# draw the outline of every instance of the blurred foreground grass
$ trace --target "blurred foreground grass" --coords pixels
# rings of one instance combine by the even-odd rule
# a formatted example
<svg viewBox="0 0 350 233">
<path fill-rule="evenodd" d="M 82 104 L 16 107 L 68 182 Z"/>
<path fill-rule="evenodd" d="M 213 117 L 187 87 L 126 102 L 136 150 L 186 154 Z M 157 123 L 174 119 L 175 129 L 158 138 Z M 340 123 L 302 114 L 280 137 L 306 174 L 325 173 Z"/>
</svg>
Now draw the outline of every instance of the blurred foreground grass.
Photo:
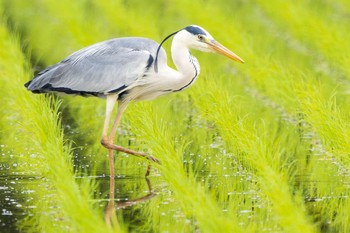
<svg viewBox="0 0 350 233">
<path fill-rule="evenodd" d="M 0 142 L 10 149 L 14 156 L 1 158 L 6 162 L 20 164 L 17 171 L 42 177 L 44 185 L 38 187 L 32 201 L 37 206 L 29 217 L 19 222 L 19 226 L 31 231 L 104 232 L 121 230 L 109 228 L 103 223 L 103 206 L 95 204 L 105 196 L 95 191 L 103 188 L 95 177 L 106 174 L 108 170 L 106 152 L 99 143 L 104 113 L 104 101 L 95 98 L 63 97 L 61 101 L 51 97 L 33 95 L 25 90 L 23 83 L 32 77 L 29 60 L 32 66 L 42 68 L 59 61 L 72 52 L 92 43 L 115 37 L 130 36 L 145 36 L 159 41 L 171 32 L 191 24 L 203 26 L 218 40 L 241 56 L 247 63 L 242 66 L 217 55 L 194 52 L 202 65 L 202 72 L 196 84 L 188 90 L 149 102 L 132 104 L 125 113 L 118 143 L 156 155 L 164 163 L 154 168 L 151 183 L 159 195 L 148 202 L 130 209 L 118 210 L 118 219 L 123 231 L 150 232 L 344 232 L 350 231 L 349 171 L 350 167 L 349 72 L 346 67 L 348 44 L 340 46 L 339 40 L 350 36 L 344 31 L 348 23 L 341 24 L 350 12 L 343 8 L 340 15 L 336 9 L 346 2 L 319 1 L 315 11 L 313 1 L 294 1 L 290 4 L 273 1 L 194 1 L 99 1 L 95 0 L 73 1 L 64 0 L 60 1 L 3 1 L 1 1 L 4 14 L 9 20 L 2 18 L 1 37 L 0 70 L 2 91 L 1 95 Z M 118 181 L 117 189 L 131 191 L 127 198 L 137 198 L 146 187 L 142 176 L 148 164 L 134 157 L 119 155 L 116 162 L 116 173 L 123 177 L 136 177 L 136 184 L 127 179 Z M 54 211 L 47 212 L 54 205 Z"/>
</svg>

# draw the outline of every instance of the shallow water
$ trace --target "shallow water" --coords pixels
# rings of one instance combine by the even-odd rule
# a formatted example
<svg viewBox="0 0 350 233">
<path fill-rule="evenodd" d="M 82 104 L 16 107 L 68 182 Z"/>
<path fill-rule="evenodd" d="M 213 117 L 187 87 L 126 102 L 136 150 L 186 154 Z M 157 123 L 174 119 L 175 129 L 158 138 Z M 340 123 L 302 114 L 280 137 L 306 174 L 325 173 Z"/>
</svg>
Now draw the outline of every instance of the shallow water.
<svg viewBox="0 0 350 233">
<path fill-rule="evenodd" d="M 113 203 L 117 210 L 118 218 L 122 218 L 124 223 L 128 223 L 128 230 L 144 229 L 148 232 L 157 231 L 151 223 L 149 212 L 164 223 L 162 229 L 168 231 L 176 231 L 176 224 L 186 224 L 190 232 L 196 231 L 196 220 L 185 214 L 181 208 L 180 203 L 176 199 L 157 169 L 153 168 L 148 179 L 144 177 L 148 163 L 141 161 L 116 171 L 115 181 L 115 199 Z M 254 175 L 248 173 L 243 169 L 231 169 L 236 166 L 227 167 L 223 166 L 223 172 L 217 175 L 206 170 L 196 170 L 196 180 L 211 191 L 218 190 L 217 195 L 224 195 L 218 198 L 218 202 L 224 213 L 230 213 L 230 200 L 236 200 L 235 204 L 237 211 L 236 215 L 240 220 L 240 224 L 244 225 L 252 219 L 260 218 L 262 212 L 269 213 L 270 204 L 262 197 L 256 185 L 257 181 Z M 0 232 L 20 232 L 17 225 L 26 217 L 32 215 L 37 207 L 32 204 L 36 196 L 36 187 L 46 185 L 46 179 L 34 174 L 28 175 L 17 171 L 21 164 L 17 162 L 11 162 L 11 154 L 3 145 L 0 160 L 0 204 L 1 208 L 0 223 Z M 110 178 L 108 169 L 99 169 L 92 175 L 75 176 L 76 181 L 80 182 L 84 179 L 97 181 L 98 185 L 93 195 L 92 203 L 101 209 L 101 219 L 108 204 Z M 323 195 L 315 190 L 315 196 L 304 195 L 304 201 L 310 212 L 315 215 L 319 214 L 319 209 L 326 205 L 331 200 L 342 201 L 350 197 L 345 195 L 341 196 Z M 307 175 L 296 176 L 296 188 L 301 184 L 318 187 L 335 186 L 334 179 L 340 180 L 349 186 L 349 175 L 340 172 L 338 177 L 322 177 L 322 180 L 315 180 Z M 74 158 L 74 168 L 84 168 L 85 172 L 92 170 L 97 162 L 89 156 L 82 156 L 83 152 L 77 154 Z M 327 232 L 332 219 L 325 217 L 321 222 L 323 231 Z M 184 166 L 188 166 L 197 159 L 191 155 L 185 159 Z M 238 189 L 224 189 L 228 183 L 234 183 L 244 188 Z M 272 229 L 261 229 L 265 232 L 282 230 L 277 227 Z M 52 214 L 55 210 L 55 206 L 52 206 L 45 214 Z M 319 159 L 320 163 L 324 163 L 325 159 Z M 116 163 L 121 162 L 117 158 Z"/>
<path fill-rule="evenodd" d="M 147 168 L 147 163 L 139 163 L 132 167 L 128 167 L 116 173 L 115 182 L 115 198 L 114 202 L 118 212 L 123 216 L 123 221 L 130 223 L 129 230 L 137 229 L 140 226 L 144 226 L 153 227 L 148 224 L 147 213 L 141 213 L 150 205 L 159 211 L 159 217 L 166 219 L 170 218 L 174 221 L 184 221 L 191 225 L 195 225 L 194 220 L 187 216 L 185 216 L 176 200 L 159 173 L 156 169 L 152 169 L 148 180 L 143 175 Z M 31 216 L 37 207 L 31 204 L 33 199 L 36 198 L 36 186 L 45 185 L 45 179 L 39 176 L 30 176 L 18 173 L 15 168 L 21 164 L 9 164 L 9 155 L 3 153 L 0 165 L 0 203 L 1 207 L 0 224 L 0 232 L 20 232 L 17 227 L 18 223 L 28 216 Z M 84 179 L 92 179 L 97 181 L 99 185 L 94 194 L 95 199 L 90 201 L 104 210 L 108 204 L 108 195 L 109 191 L 110 177 L 107 170 L 98 170 L 94 176 L 76 176 L 77 183 Z M 215 188 L 221 184 L 215 183 L 216 179 L 215 175 L 206 176 L 208 172 L 202 171 L 202 175 L 198 174 L 198 181 L 207 183 L 211 188 Z M 252 200 L 257 198 L 252 190 L 245 193 L 236 193 L 232 191 L 226 195 L 243 195 L 248 197 Z M 246 179 L 243 174 L 237 174 L 231 176 L 225 175 L 225 179 Z M 249 217 L 255 209 L 242 209 L 240 214 Z M 88 162 L 82 157 L 81 164 L 75 164 L 75 166 L 82 166 L 86 167 Z M 50 212 L 55 211 L 55 205 L 47 211 Z M 168 222 L 168 229 L 173 228 L 172 224 Z M 80 162 L 76 157 L 74 162 Z M 224 213 L 227 210 L 223 209 Z"/>
<path fill-rule="evenodd" d="M 31 195 L 36 191 L 27 187 L 41 185 L 42 178 L 38 177 L 31 177 L 12 174 L 4 173 L 2 169 L 4 164 L 1 164 L 0 175 L 0 204 L 1 208 L 0 223 L 0 232 L 19 232 L 17 228 L 17 223 L 24 218 L 31 215 L 32 209 L 37 207 L 30 204 L 32 199 Z"/>
</svg>

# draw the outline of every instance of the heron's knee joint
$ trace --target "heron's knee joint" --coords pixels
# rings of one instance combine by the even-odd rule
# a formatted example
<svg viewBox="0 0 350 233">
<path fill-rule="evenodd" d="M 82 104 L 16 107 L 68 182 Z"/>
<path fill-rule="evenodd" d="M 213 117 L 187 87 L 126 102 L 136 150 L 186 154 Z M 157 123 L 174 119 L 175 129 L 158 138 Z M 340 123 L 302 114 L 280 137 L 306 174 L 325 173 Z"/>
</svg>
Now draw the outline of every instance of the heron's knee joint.
<svg viewBox="0 0 350 233">
<path fill-rule="evenodd" d="M 109 145 L 110 144 L 107 139 L 103 138 L 102 138 L 100 142 L 103 146 L 107 148 Z"/>
<path fill-rule="evenodd" d="M 113 149 L 114 145 L 113 141 L 112 139 L 102 138 L 100 142 L 105 148 L 109 149 Z"/>
</svg>

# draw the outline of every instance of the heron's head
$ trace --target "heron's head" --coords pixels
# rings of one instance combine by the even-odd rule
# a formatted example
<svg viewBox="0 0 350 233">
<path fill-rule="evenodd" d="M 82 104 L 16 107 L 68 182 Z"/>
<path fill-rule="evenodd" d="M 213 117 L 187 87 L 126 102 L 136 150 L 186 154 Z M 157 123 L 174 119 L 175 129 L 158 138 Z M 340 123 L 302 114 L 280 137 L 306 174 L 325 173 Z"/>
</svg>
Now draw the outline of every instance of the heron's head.
<svg viewBox="0 0 350 233">
<path fill-rule="evenodd" d="M 195 25 L 191 25 L 184 28 L 169 35 L 163 39 L 158 48 L 156 52 L 155 64 L 154 67 L 156 72 L 158 72 L 157 64 L 158 56 L 161 47 L 163 43 L 171 37 L 174 36 L 174 40 L 175 40 L 190 49 L 194 49 L 206 52 L 212 52 L 224 55 L 229 58 L 239 62 L 244 63 L 244 60 L 234 53 L 222 45 L 218 42 L 204 29 L 199 26 Z"/>
<path fill-rule="evenodd" d="M 218 42 L 204 29 L 196 25 L 191 25 L 177 32 L 175 36 L 177 40 L 184 44 L 189 48 L 198 50 L 206 52 L 212 52 L 225 55 L 227 57 L 234 60 L 239 62 L 244 63 L 244 60 L 242 59 L 237 55 L 225 47 Z"/>
</svg>

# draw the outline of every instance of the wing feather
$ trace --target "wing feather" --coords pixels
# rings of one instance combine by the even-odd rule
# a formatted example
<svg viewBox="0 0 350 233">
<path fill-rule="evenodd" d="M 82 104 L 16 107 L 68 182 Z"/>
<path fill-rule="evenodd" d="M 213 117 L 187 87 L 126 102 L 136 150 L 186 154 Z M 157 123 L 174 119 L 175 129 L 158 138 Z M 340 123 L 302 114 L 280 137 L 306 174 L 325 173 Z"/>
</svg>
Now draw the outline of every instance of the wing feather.
<svg viewBox="0 0 350 233">
<path fill-rule="evenodd" d="M 81 94 L 104 95 L 110 93 L 119 93 L 133 86 L 138 79 L 142 78 L 153 63 L 158 44 L 152 40 L 144 38 L 119 38 L 98 43 L 78 51 L 69 56 L 61 62 L 49 67 L 42 71 L 31 81 L 26 84 L 26 87 L 33 92 L 48 92 L 53 91 L 64 92 L 70 94 Z M 161 57 L 166 60 L 166 56 L 163 49 Z"/>
</svg>

